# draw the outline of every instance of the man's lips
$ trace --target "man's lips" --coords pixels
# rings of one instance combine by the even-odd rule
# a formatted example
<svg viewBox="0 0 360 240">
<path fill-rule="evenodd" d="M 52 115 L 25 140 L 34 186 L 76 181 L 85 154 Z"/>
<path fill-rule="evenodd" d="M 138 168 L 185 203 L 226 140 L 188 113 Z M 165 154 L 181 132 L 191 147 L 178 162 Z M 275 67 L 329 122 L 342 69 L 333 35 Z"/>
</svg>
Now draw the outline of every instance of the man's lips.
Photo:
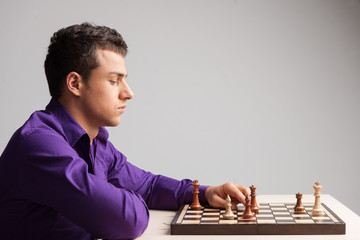
<svg viewBox="0 0 360 240">
<path fill-rule="evenodd" d="M 124 112 L 126 107 L 128 106 L 126 105 L 122 105 L 124 106 L 121 106 L 117 108 L 120 112 Z"/>
</svg>

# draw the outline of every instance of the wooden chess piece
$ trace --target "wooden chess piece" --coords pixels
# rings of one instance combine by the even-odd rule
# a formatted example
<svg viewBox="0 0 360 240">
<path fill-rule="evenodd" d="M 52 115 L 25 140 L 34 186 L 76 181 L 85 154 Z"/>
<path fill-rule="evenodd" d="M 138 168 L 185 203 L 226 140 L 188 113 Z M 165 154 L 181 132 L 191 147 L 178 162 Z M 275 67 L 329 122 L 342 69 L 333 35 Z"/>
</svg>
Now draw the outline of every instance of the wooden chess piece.
<svg viewBox="0 0 360 240">
<path fill-rule="evenodd" d="M 296 196 L 297 200 L 296 204 L 294 208 L 294 214 L 301 214 L 305 213 L 305 208 L 302 203 L 302 195 L 301 193 L 297 193 Z"/>
<path fill-rule="evenodd" d="M 251 193 L 251 211 L 256 214 L 258 214 L 260 209 L 256 198 L 257 194 L 256 196 L 256 188 L 253 184 L 251 187 L 250 185 Z"/>
<path fill-rule="evenodd" d="M 223 218 L 227 220 L 232 219 L 236 218 L 235 217 L 235 216 L 232 210 L 231 197 L 230 199 L 229 193 L 226 198 L 226 204 L 225 208 L 226 208 L 225 212 L 223 216 Z"/>
<path fill-rule="evenodd" d="M 251 211 L 251 205 L 249 196 L 246 196 L 245 201 L 246 202 L 245 206 L 245 210 L 242 216 L 244 220 L 245 219 L 249 219 L 254 217 L 254 213 L 252 212 Z"/>
<path fill-rule="evenodd" d="M 193 210 L 201 210 L 202 208 L 202 206 L 200 204 L 198 194 L 199 194 L 199 190 L 198 189 L 200 185 L 198 182 L 198 180 L 195 180 L 192 185 L 193 187 L 193 199 L 192 203 L 190 207 Z"/>
<path fill-rule="evenodd" d="M 319 182 L 316 182 L 314 187 L 313 185 L 313 187 L 315 190 L 315 195 L 314 193 L 315 199 L 315 201 L 314 206 L 312 210 L 312 215 L 315 216 L 320 216 L 324 214 L 324 211 L 321 206 L 320 197 L 321 196 L 320 191 L 322 187 Z"/>
</svg>

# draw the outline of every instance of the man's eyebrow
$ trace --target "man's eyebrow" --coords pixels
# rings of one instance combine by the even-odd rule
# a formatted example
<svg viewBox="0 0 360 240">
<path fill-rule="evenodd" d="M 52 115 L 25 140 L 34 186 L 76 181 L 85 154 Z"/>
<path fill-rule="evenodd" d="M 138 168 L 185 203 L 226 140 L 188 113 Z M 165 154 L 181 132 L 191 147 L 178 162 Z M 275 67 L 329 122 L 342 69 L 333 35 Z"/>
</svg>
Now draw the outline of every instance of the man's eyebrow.
<svg viewBox="0 0 360 240">
<path fill-rule="evenodd" d="M 125 78 L 129 75 L 127 74 L 125 75 L 124 73 L 114 72 L 109 72 L 109 74 L 114 74 L 118 76 L 119 77 L 125 77 Z"/>
</svg>

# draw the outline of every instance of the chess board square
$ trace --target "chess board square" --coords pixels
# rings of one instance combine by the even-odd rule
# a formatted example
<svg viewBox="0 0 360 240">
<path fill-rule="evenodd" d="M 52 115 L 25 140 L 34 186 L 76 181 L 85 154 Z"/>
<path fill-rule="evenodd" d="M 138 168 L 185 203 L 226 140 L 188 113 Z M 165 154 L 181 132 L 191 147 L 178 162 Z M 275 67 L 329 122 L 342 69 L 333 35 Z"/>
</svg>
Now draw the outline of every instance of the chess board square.
<svg viewBox="0 0 360 240">
<path fill-rule="evenodd" d="M 240 220 L 243 221 L 252 221 L 256 220 L 256 217 L 251 218 L 247 219 L 242 218 L 242 216 L 240 217 L 238 217 L 239 222 Z"/>
<path fill-rule="evenodd" d="M 203 216 L 218 216 L 221 214 L 218 212 L 205 212 L 204 211 Z"/>
<path fill-rule="evenodd" d="M 238 224 L 256 224 L 256 221 L 251 222 L 247 222 L 239 221 Z"/>
<path fill-rule="evenodd" d="M 260 219 L 259 218 L 261 219 L 268 218 L 273 218 L 273 215 L 271 214 L 262 214 L 260 215 L 256 215 L 256 218 Z"/>
<path fill-rule="evenodd" d="M 220 219 L 219 224 L 237 224 L 238 221 L 236 219 L 234 220 L 221 220 Z"/>
<path fill-rule="evenodd" d="M 283 203 L 270 203 L 268 204 L 272 207 L 277 206 L 285 206 L 285 204 Z"/>
<path fill-rule="evenodd" d="M 276 217 L 275 215 L 275 219 L 278 221 L 280 221 L 287 220 L 294 221 L 292 217 Z"/>
<path fill-rule="evenodd" d="M 309 218 L 311 217 L 307 214 L 293 214 L 291 215 L 295 218 L 300 218 L 298 219 L 303 218 Z"/>
<path fill-rule="evenodd" d="M 331 220 L 329 217 L 325 216 L 313 216 L 312 218 L 315 220 Z"/>
<path fill-rule="evenodd" d="M 321 220 L 314 220 L 315 223 L 322 224 L 336 224 L 331 220 L 323 220 L 319 219 Z"/>
<path fill-rule="evenodd" d="M 264 214 L 271 213 L 273 212 L 269 209 L 260 209 L 259 214 L 263 214 L 266 213 Z"/>
<path fill-rule="evenodd" d="M 218 221 L 219 218 L 215 217 L 205 217 L 201 218 L 201 221 Z"/>
<path fill-rule="evenodd" d="M 301 224 L 311 224 L 315 222 L 311 219 L 295 219 L 295 222 Z"/>
<path fill-rule="evenodd" d="M 204 212 L 218 212 L 221 210 L 219 209 L 210 208 L 206 208 L 205 207 Z"/>
<path fill-rule="evenodd" d="M 314 203 L 303 203 L 303 206 L 306 207 L 311 207 L 311 209 L 314 205 Z"/>
<path fill-rule="evenodd" d="M 219 219 L 222 219 L 220 220 L 224 219 L 223 215 L 220 215 Z M 234 215 L 234 219 L 235 218 L 238 216 Z M 227 220 L 226 218 L 225 220 Z"/>
<path fill-rule="evenodd" d="M 185 220 L 185 218 L 182 222 L 182 224 L 199 224 L 200 223 L 200 219 L 198 220 Z"/>
<path fill-rule="evenodd" d="M 255 218 L 245 219 L 241 218 L 243 217 L 238 217 L 238 221 L 241 222 L 239 221 L 244 222 L 256 222 L 256 218 L 254 217 Z"/>
<path fill-rule="evenodd" d="M 273 212 L 274 217 L 275 216 L 280 215 L 290 215 L 290 213 L 288 212 Z"/>
<path fill-rule="evenodd" d="M 187 215 L 183 218 L 187 220 L 188 220 L 192 219 L 190 220 L 200 219 L 201 217 L 201 215 L 193 215 L 189 216 Z"/>
<path fill-rule="evenodd" d="M 294 221 L 277 221 L 277 224 L 296 224 L 296 222 Z"/>
<path fill-rule="evenodd" d="M 188 210 L 187 213 L 190 214 L 202 214 L 202 211 L 200 210 Z"/>
<path fill-rule="evenodd" d="M 288 209 L 284 207 L 274 207 L 273 206 L 272 211 L 288 211 Z"/>
</svg>

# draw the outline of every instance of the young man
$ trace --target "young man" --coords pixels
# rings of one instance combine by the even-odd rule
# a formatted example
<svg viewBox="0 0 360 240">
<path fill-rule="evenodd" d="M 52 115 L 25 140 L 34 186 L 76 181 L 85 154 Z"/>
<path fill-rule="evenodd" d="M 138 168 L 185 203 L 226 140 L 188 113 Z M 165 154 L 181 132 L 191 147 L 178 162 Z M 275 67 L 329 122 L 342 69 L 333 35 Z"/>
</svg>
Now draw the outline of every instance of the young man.
<svg viewBox="0 0 360 240">
<path fill-rule="evenodd" d="M 117 126 L 120 122 L 120 117 L 127 107 L 126 102 L 135 96 L 125 81 L 127 74 L 124 59 L 127 53 L 127 45 L 116 30 L 84 23 L 79 25 L 74 25 L 60 30 L 53 35 L 45 62 L 45 70 L 50 92 L 52 98 L 45 110 L 35 112 L 23 126 L 17 130 L 9 142 L 0 159 L 0 239 L 4 240 L 11 239 L 15 240 L 32 239 L 90 240 L 95 238 L 114 239 L 122 239 L 135 238 L 145 231 L 149 218 L 148 208 L 175 210 L 182 204 L 192 202 L 192 181 L 185 179 L 180 181 L 160 175 L 154 175 L 132 165 L 108 140 L 108 133 L 103 126 Z M 249 194 L 249 188 L 229 183 L 216 187 L 200 187 L 200 200 L 203 204 L 207 202 L 215 207 L 224 207 L 226 194 L 230 194 L 235 203 L 244 203 L 244 196 Z"/>
</svg>

